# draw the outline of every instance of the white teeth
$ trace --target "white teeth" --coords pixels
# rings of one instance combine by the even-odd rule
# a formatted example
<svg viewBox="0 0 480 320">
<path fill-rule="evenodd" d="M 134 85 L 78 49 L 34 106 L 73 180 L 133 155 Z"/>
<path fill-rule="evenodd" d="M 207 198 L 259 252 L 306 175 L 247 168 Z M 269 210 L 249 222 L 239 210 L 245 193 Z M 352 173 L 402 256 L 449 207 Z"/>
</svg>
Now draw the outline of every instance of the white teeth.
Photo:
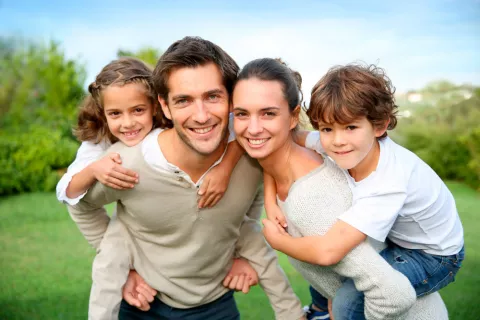
<svg viewBox="0 0 480 320">
<path fill-rule="evenodd" d="M 128 132 L 124 132 L 123 134 L 128 137 L 130 137 L 135 135 L 141 130 L 135 130 L 137 131 Z"/>
<path fill-rule="evenodd" d="M 248 139 L 249 142 L 254 145 L 259 145 L 266 142 L 269 139 Z"/>
<path fill-rule="evenodd" d="M 193 129 L 193 131 L 200 134 L 204 134 L 212 130 L 213 128 L 213 126 L 209 126 L 211 127 L 197 129 Z"/>
</svg>

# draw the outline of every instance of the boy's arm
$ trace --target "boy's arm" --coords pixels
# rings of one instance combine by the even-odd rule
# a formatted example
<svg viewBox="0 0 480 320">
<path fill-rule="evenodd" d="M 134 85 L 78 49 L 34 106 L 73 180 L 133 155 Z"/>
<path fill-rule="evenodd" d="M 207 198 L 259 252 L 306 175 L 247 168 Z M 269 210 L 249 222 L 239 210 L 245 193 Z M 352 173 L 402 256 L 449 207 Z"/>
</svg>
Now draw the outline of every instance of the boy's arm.
<svg viewBox="0 0 480 320">
<path fill-rule="evenodd" d="M 222 198 L 228 186 L 232 171 L 244 153 L 243 149 L 236 140 L 234 140 L 228 144 L 226 152 L 221 162 L 207 173 L 202 183 L 198 193 L 200 196 L 198 204 L 198 208 L 213 207 Z"/>
<path fill-rule="evenodd" d="M 302 130 L 296 130 L 293 136 L 295 143 L 303 147 L 306 147 L 306 141 L 308 136 L 311 132 L 312 131 Z"/>
<path fill-rule="evenodd" d="M 293 291 L 284 272 L 279 265 L 277 257 L 275 253 L 267 244 L 261 232 L 261 228 L 259 222 L 263 207 L 263 188 L 259 187 L 255 200 L 252 204 L 246 217 L 241 227 L 239 238 L 236 245 L 236 250 L 238 255 L 246 259 L 257 272 L 261 285 L 269 299 L 277 319 L 303 319 L 304 315 L 300 301 Z"/>
<path fill-rule="evenodd" d="M 317 151 L 319 153 L 325 153 L 325 151 L 321 143 L 320 138 L 320 132 L 318 131 L 306 131 L 302 130 L 295 133 L 294 138 L 295 142 L 301 146 L 305 147 L 309 149 Z"/>
<path fill-rule="evenodd" d="M 67 205 L 68 210 L 72 219 L 86 239 L 95 249 L 98 249 L 105 233 L 110 219 L 103 206 L 109 203 L 115 202 L 117 199 L 114 190 L 104 186 L 103 184 L 97 182 L 87 193 L 84 198 L 79 201 L 75 206 Z"/>
<path fill-rule="evenodd" d="M 280 224 L 284 228 L 288 227 L 283 213 L 277 203 L 276 197 L 277 193 L 275 181 L 272 176 L 264 172 L 264 193 L 265 209 L 267 217 L 270 221 Z"/>
</svg>

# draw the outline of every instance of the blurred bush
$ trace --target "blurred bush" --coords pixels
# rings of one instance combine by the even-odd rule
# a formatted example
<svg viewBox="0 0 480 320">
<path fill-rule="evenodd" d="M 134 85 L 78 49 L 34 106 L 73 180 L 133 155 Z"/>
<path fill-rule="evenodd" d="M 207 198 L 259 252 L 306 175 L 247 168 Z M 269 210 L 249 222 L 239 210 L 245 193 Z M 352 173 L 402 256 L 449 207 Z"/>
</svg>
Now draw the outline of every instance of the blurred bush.
<svg viewBox="0 0 480 320">
<path fill-rule="evenodd" d="M 78 104 L 84 95 L 85 70 L 83 65 L 76 61 L 67 59 L 56 42 L 44 44 L 16 37 L 0 38 L 0 77 L 1 81 L 0 94 L 0 167 L 0 195 L 26 191 L 53 191 L 59 178 L 58 169 L 66 167 L 73 160 L 78 144 L 71 133 L 71 129 L 76 117 Z"/>
<path fill-rule="evenodd" d="M 398 126 L 394 133 L 393 138 L 410 150 L 414 152 L 434 169 L 441 178 L 446 179 L 463 181 L 475 188 L 480 190 L 480 90 L 473 88 L 461 100 L 457 93 L 463 89 L 450 84 L 442 96 L 437 95 L 435 103 L 413 106 L 408 106 L 411 116 L 407 118 L 400 118 Z M 425 87 L 431 92 L 431 86 Z M 404 106 L 399 108 L 404 111 Z"/>
</svg>

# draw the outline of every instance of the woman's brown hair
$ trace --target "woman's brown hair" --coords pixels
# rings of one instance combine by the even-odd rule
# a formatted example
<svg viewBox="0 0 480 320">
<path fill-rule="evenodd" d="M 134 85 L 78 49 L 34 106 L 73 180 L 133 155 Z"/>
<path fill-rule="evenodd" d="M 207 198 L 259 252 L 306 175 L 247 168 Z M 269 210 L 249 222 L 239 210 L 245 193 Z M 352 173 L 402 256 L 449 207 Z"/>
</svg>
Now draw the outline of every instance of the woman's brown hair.
<svg viewBox="0 0 480 320">
<path fill-rule="evenodd" d="M 105 139 L 113 143 L 119 140 L 112 135 L 108 127 L 102 99 L 102 91 L 106 88 L 113 85 L 122 86 L 131 83 L 142 83 L 145 87 L 145 92 L 157 112 L 154 115 L 154 127 L 169 127 L 167 120 L 158 104 L 157 95 L 153 89 L 152 78 L 152 70 L 145 63 L 135 58 L 125 57 L 113 61 L 106 65 L 96 77 L 95 81 L 90 84 L 88 88 L 89 94 L 84 100 L 80 108 L 77 124 L 73 131 L 74 135 L 81 141 L 89 141 L 98 143 Z"/>
<path fill-rule="evenodd" d="M 312 90 L 310 104 L 306 113 L 313 127 L 318 130 L 320 123 L 330 124 L 335 123 L 345 124 L 350 123 L 359 118 L 366 117 L 374 127 L 381 128 L 388 122 L 388 130 L 395 128 L 397 121 L 396 115 L 398 107 L 395 103 L 394 94 L 395 90 L 390 80 L 386 75 L 384 70 L 374 65 L 350 64 L 345 66 L 337 66 L 330 69 L 317 83 Z M 380 138 L 387 136 L 386 131 Z"/>
</svg>

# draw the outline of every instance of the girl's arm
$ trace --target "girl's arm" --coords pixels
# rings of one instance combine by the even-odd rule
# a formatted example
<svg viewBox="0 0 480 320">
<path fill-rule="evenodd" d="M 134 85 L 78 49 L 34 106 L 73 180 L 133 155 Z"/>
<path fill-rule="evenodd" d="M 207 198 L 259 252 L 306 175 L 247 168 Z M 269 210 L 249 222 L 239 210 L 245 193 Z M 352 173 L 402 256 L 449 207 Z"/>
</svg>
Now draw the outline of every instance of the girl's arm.
<svg viewBox="0 0 480 320">
<path fill-rule="evenodd" d="M 286 228 L 287 224 L 284 215 L 282 211 L 278 205 L 276 199 L 277 192 L 275 182 L 272 176 L 264 172 L 264 200 L 265 204 L 264 204 L 266 212 L 267 218 L 274 223 L 278 223 L 281 227 Z"/>
<path fill-rule="evenodd" d="M 232 172 L 241 157 L 244 153 L 243 149 L 236 140 L 234 140 L 228 144 L 226 152 L 221 162 L 207 173 L 202 183 L 198 193 L 200 197 L 198 204 L 198 208 L 213 207 L 222 197 L 227 189 Z"/>
<path fill-rule="evenodd" d="M 133 188 L 135 183 L 138 183 L 138 175 L 134 172 L 121 166 L 122 162 L 119 153 L 110 153 L 99 160 L 95 161 L 73 176 L 66 190 L 66 194 L 68 198 L 77 198 L 83 194 L 97 181 L 112 188 L 121 190 Z"/>
</svg>

